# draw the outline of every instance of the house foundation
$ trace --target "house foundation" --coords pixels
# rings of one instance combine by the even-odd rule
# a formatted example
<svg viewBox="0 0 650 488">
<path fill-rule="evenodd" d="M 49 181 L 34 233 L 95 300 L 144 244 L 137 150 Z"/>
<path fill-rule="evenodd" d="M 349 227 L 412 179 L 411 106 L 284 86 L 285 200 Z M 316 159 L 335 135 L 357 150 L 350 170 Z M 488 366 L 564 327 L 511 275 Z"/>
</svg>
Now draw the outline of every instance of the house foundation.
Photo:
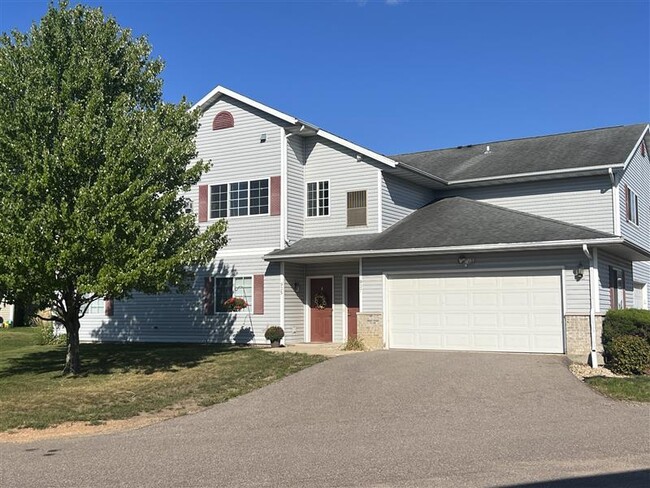
<svg viewBox="0 0 650 488">
<path fill-rule="evenodd" d="M 362 340 L 365 346 L 369 350 L 376 350 L 384 348 L 383 326 L 383 313 L 357 313 L 357 337 Z"/>
<path fill-rule="evenodd" d="M 589 315 L 565 315 L 566 342 L 566 355 L 573 361 L 583 363 L 588 363 L 591 350 L 591 341 L 590 320 Z M 600 362 L 603 357 L 602 330 L 603 315 L 596 315 L 596 349 L 598 356 Z"/>
</svg>

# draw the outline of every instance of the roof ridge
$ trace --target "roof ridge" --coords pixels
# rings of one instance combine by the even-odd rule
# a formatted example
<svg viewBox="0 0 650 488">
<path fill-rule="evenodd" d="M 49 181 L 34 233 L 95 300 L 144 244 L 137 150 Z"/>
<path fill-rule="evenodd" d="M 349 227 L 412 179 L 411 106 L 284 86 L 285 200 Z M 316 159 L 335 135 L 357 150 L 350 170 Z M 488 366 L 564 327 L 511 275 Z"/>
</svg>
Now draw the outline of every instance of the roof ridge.
<svg viewBox="0 0 650 488">
<path fill-rule="evenodd" d="M 532 136 L 505 139 L 481 142 L 463 145 L 433 149 L 404 153 L 389 155 L 390 158 L 396 158 L 402 156 L 413 155 L 448 150 L 458 149 L 507 142 L 538 139 L 549 137 L 559 136 L 604 130 L 609 130 L 618 128 L 629 127 L 640 125 L 646 126 L 649 124 L 641 122 L 642 123 L 628 124 L 624 124 L 571 131 Z"/>
<path fill-rule="evenodd" d="M 459 196 L 449 196 L 436 201 L 441 201 L 449 199 L 458 199 L 484 206 L 494 208 L 518 215 L 521 215 L 556 224 L 561 224 L 573 228 L 589 231 L 595 233 L 600 234 L 604 237 L 616 237 L 615 235 L 604 232 L 582 225 L 570 223 L 555 219 L 513 209 L 490 203 Z"/>
</svg>

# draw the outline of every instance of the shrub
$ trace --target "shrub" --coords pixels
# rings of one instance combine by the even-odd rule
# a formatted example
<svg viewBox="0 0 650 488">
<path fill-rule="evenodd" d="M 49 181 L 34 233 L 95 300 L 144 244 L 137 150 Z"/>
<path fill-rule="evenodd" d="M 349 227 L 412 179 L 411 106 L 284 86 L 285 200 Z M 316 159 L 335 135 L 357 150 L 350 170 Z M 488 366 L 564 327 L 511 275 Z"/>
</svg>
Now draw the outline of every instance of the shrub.
<svg viewBox="0 0 650 488">
<path fill-rule="evenodd" d="M 67 334 L 56 334 L 54 325 L 52 322 L 44 321 L 37 319 L 31 324 L 38 329 L 38 341 L 40 345 L 65 345 L 67 342 Z"/>
<path fill-rule="evenodd" d="M 349 337 L 346 342 L 342 349 L 345 351 L 365 351 L 365 345 L 362 339 L 357 337 Z"/>
<path fill-rule="evenodd" d="M 284 331 L 282 327 L 276 326 L 271 326 L 266 330 L 264 335 L 266 339 L 272 342 L 277 342 L 281 340 L 285 335 Z"/>
<path fill-rule="evenodd" d="M 614 338 L 627 335 L 636 336 L 643 338 L 650 344 L 650 311 L 638 309 L 622 309 L 618 310 L 609 310 L 606 315 L 603 322 L 602 342 L 606 347 Z"/>
<path fill-rule="evenodd" d="M 644 338 L 632 335 L 622 335 L 614 338 L 606 347 L 606 351 L 609 358 L 609 365 L 612 371 L 623 374 L 642 374 L 650 368 L 650 346 Z"/>
</svg>

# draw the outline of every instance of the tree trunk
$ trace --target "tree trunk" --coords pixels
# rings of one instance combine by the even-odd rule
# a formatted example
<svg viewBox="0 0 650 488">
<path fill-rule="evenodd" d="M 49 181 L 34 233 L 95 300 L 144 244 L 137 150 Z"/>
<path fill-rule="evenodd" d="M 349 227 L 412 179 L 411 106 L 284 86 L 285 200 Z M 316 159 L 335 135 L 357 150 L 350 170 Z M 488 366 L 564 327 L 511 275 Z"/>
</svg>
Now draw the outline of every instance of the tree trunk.
<svg viewBox="0 0 650 488">
<path fill-rule="evenodd" d="M 66 365 L 65 363 L 64 373 L 68 373 L 72 375 L 79 375 L 81 371 L 79 343 L 79 333 L 80 323 L 78 317 L 72 317 L 66 321 L 67 343 Z"/>
</svg>

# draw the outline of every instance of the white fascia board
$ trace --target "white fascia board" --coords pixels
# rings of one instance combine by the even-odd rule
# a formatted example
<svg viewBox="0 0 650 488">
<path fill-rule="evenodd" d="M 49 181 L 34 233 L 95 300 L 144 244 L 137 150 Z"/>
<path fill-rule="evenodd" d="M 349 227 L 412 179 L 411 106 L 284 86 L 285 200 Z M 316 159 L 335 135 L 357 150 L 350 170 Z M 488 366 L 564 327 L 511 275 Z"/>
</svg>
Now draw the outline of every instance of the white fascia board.
<svg viewBox="0 0 650 488">
<path fill-rule="evenodd" d="M 517 178 L 536 177 L 546 175 L 571 173 L 575 172 L 602 171 L 606 172 L 611 168 L 623 168 L 625 164 L 621 163 L 619 164 L 595 166 L 590 167 L 568 168 L 544 171 L 513 174 L 487 177 L 451 181 L 448 183 L 450 186 L 477 182 L 490 181 L 494 181 Z"/>
<path fill-rule="evenodd" d="M 299 254 L 279 256 L 264 256 L 264 260 L 271 261 L 320 257 L 345 257 L 356 256 L 373 257 L 427 254 L 481 253 L 493 251 L 502 251 L 539 250 L 577 247 L 580 248 L 584 245 L 596 246 L 601 245 L 624 244 L 624 238 L 601 238 L 584 240 L 573 240 L 530 242 L 499 244 L 486 244 L 466 246 L 457 246 L 426 248 L 392 249 L 385 250 L 345 251 Z"/>
<path fill-rule="evenodd" d="M 192 107 L 190 110 L 194 110 L 198 108 L 202 108 L 220 96 L 225 95 L 284 121 L 292 125 L 299 125 L 308 126 L 316 130 L 318 135 L 325 139 L 338 144 L 351 150 L 394 168 L 398 163 L 383 155 L 353 143 L 347 140 L 321 129 L 315 127 L 294 117 L 279 111 L 245 96 L 221 86 L 217 86 Z"/>
<path fill-rule="evenodd" d="M 340 145 L 376 161 L 387 165 L 392 168 L 396 167 L 398 163 L 395 161 L 385 156 L 358 145 L 340 137 L 321 129 L 318 129 L 317 134 L 325 139 Z"/>
<path fill-rule="evenodd" d="M 623 166 L 624 170 L 625 170 L 630 163 L 644 138 L 650 129 L 650 125 L 646 125 L 646 126 L 642 132 L 641 135 L 635 144 L 628 157 L 627 157 Z"/>
<path fill-rule="evenodd" d="M 268 106 L 233 91 L 221 86 L 217 86 L 192 107 L 190 110 L 201 108 L 223 95 L 225 95 L 284 121 L 290 124 L 295 124 L 299 122 L 296 118 L 272 108 Z"/>
<path fill-rule="evenodd" d="M 424 177 L 435 181 L 440 183 L 444 185 L 449 185 L 449 182 L 440 177 L 431 174 L 409 165 L 401 162 L 397 162 L 397 166 L 404 169 Z"/>
</svg>

